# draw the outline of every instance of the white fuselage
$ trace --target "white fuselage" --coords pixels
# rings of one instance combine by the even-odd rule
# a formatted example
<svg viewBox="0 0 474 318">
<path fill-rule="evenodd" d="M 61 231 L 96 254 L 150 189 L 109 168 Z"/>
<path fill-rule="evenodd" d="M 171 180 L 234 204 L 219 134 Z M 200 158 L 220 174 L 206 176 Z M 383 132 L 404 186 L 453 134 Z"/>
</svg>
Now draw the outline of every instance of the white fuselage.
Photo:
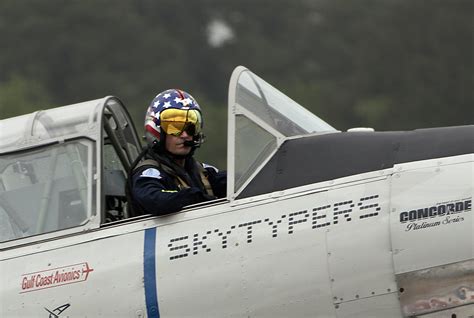
<svg viewBox="0 0 474 318">
<path fill-rule="evenodd" d="M 405 277 L 452 266 L 472 266 L 474 258 L 473 242 L 474 224 L 472 209 L 474 170 L 473 154 L 401 164 L 392 168 L 319 183 L 260 196 L 194 208 L 169 216 L 123 221 L 93 231 L 3 250 L 1 254 L 0 317 L 121 317 L 399 317 L 436 310 L 450 309 L 449 314 L 474 309 L 473 275 L 447 281 L 446 276 L 417 276 L 417 284 L 406 283 Z M 443 306 L 431 301 L 448 295 L 452 298 Z M 466 287 L 467 297 L 456 297 L 456 288 Z"/>
</svg>

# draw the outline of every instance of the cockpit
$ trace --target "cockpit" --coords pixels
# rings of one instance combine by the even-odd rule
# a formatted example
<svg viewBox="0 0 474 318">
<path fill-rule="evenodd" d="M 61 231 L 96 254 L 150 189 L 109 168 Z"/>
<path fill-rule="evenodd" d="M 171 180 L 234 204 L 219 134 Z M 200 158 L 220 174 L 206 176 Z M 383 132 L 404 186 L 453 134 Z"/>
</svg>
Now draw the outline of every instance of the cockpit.
<svg viewBox="0 0 474 318">
<path fill-rule="evenodd" d="M 0 243 L 20 238 L 26 238 L 25 244 L 35 240 L 34 236 L 55 232 L 66 235 L 98 228 L 104 224 L 127 219 L 133 216 L 129 212 L 124 191 L 127 173 L 131 164 L 141 151 L 141 144 L 128 112 L 120 100 L 113 96 L 100 99 L 37 112 L 0 121 L 1 138 L 0 143 Z M 268 165 L 285 141 L 308 135 L 333 133 L 338 131 L 298 104 L 244 67 L 237 67 L 232 75 L 229 86 L 228 116 L 228 170 L 227 202 L 251 195 L 255 192 L 253 182 L 264 166 Z M 258 193 L 272 192 L 272 187 L 260 184 Z"/>
</svg>

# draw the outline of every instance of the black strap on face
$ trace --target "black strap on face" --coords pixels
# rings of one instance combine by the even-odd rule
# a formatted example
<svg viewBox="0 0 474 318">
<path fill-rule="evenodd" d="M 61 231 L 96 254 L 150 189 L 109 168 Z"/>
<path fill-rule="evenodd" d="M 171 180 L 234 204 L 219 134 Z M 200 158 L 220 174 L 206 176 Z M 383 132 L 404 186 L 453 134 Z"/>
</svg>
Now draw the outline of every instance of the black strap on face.
<svg viewBox="0 0 474 318">
<path fill-rule="evenodd" d="M 195 145 L 195 143 L 194 138 L 193 140 L 185 141 L 184 140 L 184 144 L 183 142 L 184 146 L 190 147 L 194 147 Z"/>
<path fill-rule="evenodd" d="M 194 152 L 195 148 L 199 148 L 204 141 L 204 134 L 200 133 L 198 135 L 194 136 L 193 135 L 193 140 L 189 141 L 185 141 L 184 144 L 185 145 L 193 148 L 192 152 Z"/>
</svg>

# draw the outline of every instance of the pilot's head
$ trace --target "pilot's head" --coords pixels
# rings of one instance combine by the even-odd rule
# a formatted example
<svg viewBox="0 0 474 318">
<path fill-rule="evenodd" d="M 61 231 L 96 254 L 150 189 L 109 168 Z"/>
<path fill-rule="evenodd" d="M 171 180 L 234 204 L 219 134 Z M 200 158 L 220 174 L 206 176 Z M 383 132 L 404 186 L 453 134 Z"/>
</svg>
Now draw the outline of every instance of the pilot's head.
<svg viewBox="0 0 474 318">
<path fill-rule="evenodd" d="M 175 156 L 186 156 L 190 155 L 194 152 L 195 148 L 199 147 L 203 140 L 202 130 L 203 122 L 200 107 L 195 99 L 188 93 L 178 89 L 169 89 L 158 94 L 152 101 L 147 110 L 145 121 L 145 135 L 147 143 L 151 144 L 155 151 L 165 151 Z"/>
</svg>

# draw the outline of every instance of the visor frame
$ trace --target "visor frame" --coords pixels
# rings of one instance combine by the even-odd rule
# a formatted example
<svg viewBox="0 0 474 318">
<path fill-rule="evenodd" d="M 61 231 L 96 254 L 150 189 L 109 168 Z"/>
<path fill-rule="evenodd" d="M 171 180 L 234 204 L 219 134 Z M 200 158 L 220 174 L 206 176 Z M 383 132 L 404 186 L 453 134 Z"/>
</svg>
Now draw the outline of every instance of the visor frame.
<svg viewBox="0 0 474 318">
<path fill-rule="evenodd" d="M 201 115 L 199 110 L 195 109 L 183 109 L 169 108 L 160 113 L 160 126 L 163 132 L 169 135 L 179 136 L 185 131 L 191 136 L 196 137 L 201 133 L 202 123 Z"/>
</svg>

